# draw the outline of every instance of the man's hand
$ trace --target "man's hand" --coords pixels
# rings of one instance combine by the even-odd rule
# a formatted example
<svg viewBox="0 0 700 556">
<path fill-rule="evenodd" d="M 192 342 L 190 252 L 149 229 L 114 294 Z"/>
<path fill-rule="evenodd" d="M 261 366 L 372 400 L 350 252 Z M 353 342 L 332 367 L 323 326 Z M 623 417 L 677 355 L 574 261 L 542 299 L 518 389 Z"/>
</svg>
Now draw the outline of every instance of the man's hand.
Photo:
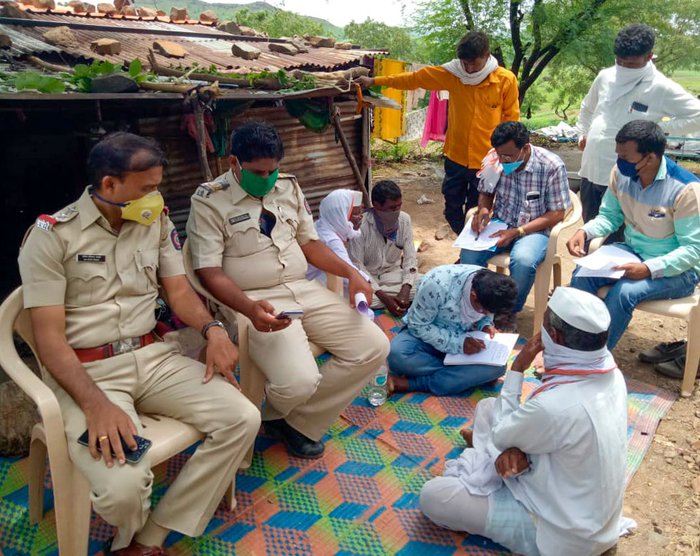
<svg viewBox="0 0 700 556">
<path fill-rule="evenodd" d="M 484 230 L 488 224 L 490 220 L 491 214 L 490 209 L 484 207 L 480 207 L 474 215 L 472 219 L 472 231 L 477 234 Z"/>
<path fill-rule="evenodd" d="M 138 432 L 136 426 L 126 412 L 103 396 L 101 399 L 83 408 L 86 419 L 88 431 L 88 446 L 91 456 L 96 460 L 100 460 L 100 453 L 96 447 L 99 446 L 106 465 L 110 469 L 113 465 L 112 451 L 120 465 L 122 466 L 126 461 L 121 441 L 122 437 L 131 451 L 138 447 L 133 435 Z"/>
<path fill-rule="evenodd" d="M 511 244 L 520 234 L 517 228 L 510 228 L 512 229 L 500 230 L 496 232 L 489 237 L 494 238 L 499 238 L 495 246 L 499 248 L 504 248 Z"/>
<path fill-rule="evenodd" d="M 583 229 L 579 229 L 571 238 L 567 243 L 567 248 L 570 254 L 575 257 L 580 257 L 586 255 L 585 247 L 586 235 Z"/>
<path fill-rule="evenodd" d="M 633 280 L 642 280 L 650 277 L 651 273 L 648 267 L 643 263 L 627 263 L 614 267 L 614 270 L 622 270 L 625 272 L 623 277 Z"/>
<path fill-rule="evenodd" d="M 213 378 L 215 371 L 223 376 L 235 387 L 240 390 L 238 383 L 233 374 L 233 371 L 238 363 L 239 355 L 238 349 L 231 341 L 226 331 L 219 327 L 211 327 L 207 332 L 206 370 L 203 383 L 207 383 Z"/>
<path fill-rule="evenodd" d="M 263 332 L 275 332 L 286 328 L 292 323 L 291 319 L 277 319 L 274 307 L 268 302 L 264 300 L 253 301 L 249 309 L 245 314 L 251 321 L 256 330 Z"/>
<path fill-rule="evenodd" d="M 529 462 L 526 454 L 517 448 L 513 447 L 506 450 L 499 455 L 495 463 L 496 469 L 499 475 L 504 478 L 508 478 L 513 477 L 529 469 Z"/>
<path fill-rule="evenodd" d="M 482 327 L 482 332 L 489 334 L 490 338 L 493 339 L 496 333 L 498 333 L 497 329 L 492 325 L 488 325 L 483 328 Z"/>
<path fill-rule="evenodd" d="M 485 343 L 481 340 L 468 336 L 464 339 L 463 349 L 465 354 L 474 354 L 479 352 L 485 349 Z"/>
<path fill-rule="evenodd" d="M 541 337 L 541 333 L 537 333 L 531 338 L 527 342 L 521 350 L 512 365 L 511 370 L 515 372 L 522 372 L 530 367 L 537 354 L 541 352 L 544 348 Z"/>
<path fill-rule="evenodd" d="M 370 283 L 365 280 L 360 273 L 354 270 L 348 278 L 348 290 L 350 303 L 353 308 L 355 308 L 355 297 L 357 293 L 363 293 L 369 304 L 372 304 L 373 291 Z"/>
<path fill-rule="evenodd" d="M 583 151 L 585 149 L 587 142 L 587 136 L 583 135 L 579 137 L 578 142 L 578 146 L 579 150 Z"/>
<path fill-rule="evenodd" d="M 406 310 L 410 307 L 410 296 L 411 286 L 408 284 L 403 284 L 398 294 L 395 299 L 399 306 Z"/>
<path fill-rule="evenodd" d="M 374 85 L 376 83 L 375 82 L 374 78 L 367 76 L 360 76 L 356 78 L 355 77 L 354 82 L 358 84 L 363 88 L 365 89 L 370 87 Z"/>
<path fill-rule="evenodd" d="M 400 317 L 405 315 L 406 310 L 398 301 L 396 296 L 387 293 L 380 290 L 376 292 L 377 298 L 383 303 L 389 312 L 395 316 Z"/>
</svg>

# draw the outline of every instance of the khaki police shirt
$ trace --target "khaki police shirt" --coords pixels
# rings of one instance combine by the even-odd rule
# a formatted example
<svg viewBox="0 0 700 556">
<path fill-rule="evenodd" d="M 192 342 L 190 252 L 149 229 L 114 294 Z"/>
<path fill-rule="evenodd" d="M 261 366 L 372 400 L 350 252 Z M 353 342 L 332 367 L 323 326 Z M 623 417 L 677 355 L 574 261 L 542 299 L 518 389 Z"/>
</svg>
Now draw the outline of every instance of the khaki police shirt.
<svg viewBox="0 0 700 556">
<path fill-rule="evenodd" d="M 211 182 L 200 185 L 192 197 L 190 216 L 187 225 L 187 234 L 194 269 L 221 268 L 242 290 L 249 290 L 272 287 L 291 281 L 305 279 L 308 263 L 300 247 L 312 240 L 318 240 L 310 209 L 294 176 L 281 174 L 272 190 L 261 199 L 250 196 L 242 189 L 231 170 Z M 263 208 L 275 216 L 276 222 L 269 238 L 260 231 L 260 218 Z"/>
<path fill-rule="evenodd" d="M 126 220 L 119 232 L 114 231 L 95 205 L 86 189 L 78 201 L 55 214 L 52 218 L 40 217 L 28 236 L 19 254 L 19 265 L 22 282 L 25 308 L 65 305 L 67 341 L 74 348 L 92 348 L 121 339 L 140 336 L 150 332 L 155 326 L 155 303 L 158 293 L 157 276 L 167 277 L 185 274 L 177 232 L 165 212 L 151 227 Z"/>
</svg>

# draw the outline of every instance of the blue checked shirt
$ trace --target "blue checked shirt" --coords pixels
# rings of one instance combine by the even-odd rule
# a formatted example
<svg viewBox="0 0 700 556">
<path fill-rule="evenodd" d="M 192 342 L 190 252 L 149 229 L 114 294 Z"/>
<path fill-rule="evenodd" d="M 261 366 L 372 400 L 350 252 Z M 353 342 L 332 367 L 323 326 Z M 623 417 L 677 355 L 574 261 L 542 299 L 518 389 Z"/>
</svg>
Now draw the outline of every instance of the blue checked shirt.
<svg viewBox="0 0 700 556">
<path fill-rule="evenodd" d="M 411 307 L 403 320 L 411 334 L 444 353 L 454 354 L 463 353 L 463 345 L 469 331 L 480 330 L 493 323 L 493 315 L 486 315 L 477 322 L 464 322 L 461 312 L 461 302 L 464 285 L 468 277 L 483 267 L 472 265 L 444 265 L 435 268 L 425 274 L 420 283 Z"/>
<path fill-rule="evenodd" d="M 550 211 L 567 210 L 571 205 L 568 180 L 565 164 L 557 155 L 545 149 L 531 145 L 531 155 L 523 170 L 506 176 L 502 174 L 495 186 L 490 186 L 482 180 L 478 187 L 479 192 L 495 195 L 493 211 L 493 217 L 507 223 L 509 227 L 516 227 L 521 211 L 529 211 L 531 221 Z M 526 194 L 531 191 L 538 191 L 540 195 L 539 199 L 530 202 L 530 209 L 526 208 Z"/>
</svg>

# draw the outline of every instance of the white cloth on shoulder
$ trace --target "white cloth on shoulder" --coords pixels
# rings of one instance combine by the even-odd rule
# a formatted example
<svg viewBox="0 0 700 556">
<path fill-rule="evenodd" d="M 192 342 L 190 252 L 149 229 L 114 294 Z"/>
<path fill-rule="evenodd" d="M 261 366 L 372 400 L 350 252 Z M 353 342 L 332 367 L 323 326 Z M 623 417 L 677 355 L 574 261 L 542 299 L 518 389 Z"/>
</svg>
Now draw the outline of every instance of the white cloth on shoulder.
<svg viewBox="0 0 700 556">
<path fill-rule="evenodd" d="M 457 77 L 465 85 L 469 85 L 474 86 L 479 84 L 485 80 L 490 74 L 498 68 L 498 63 L 496 59 L 493 55 L 490 55 L 484 67 L 477 72 L 469 73 L 465 71 L 460 59 L 456 58 L 442 65 L 443 68 Z"/>
</svg>

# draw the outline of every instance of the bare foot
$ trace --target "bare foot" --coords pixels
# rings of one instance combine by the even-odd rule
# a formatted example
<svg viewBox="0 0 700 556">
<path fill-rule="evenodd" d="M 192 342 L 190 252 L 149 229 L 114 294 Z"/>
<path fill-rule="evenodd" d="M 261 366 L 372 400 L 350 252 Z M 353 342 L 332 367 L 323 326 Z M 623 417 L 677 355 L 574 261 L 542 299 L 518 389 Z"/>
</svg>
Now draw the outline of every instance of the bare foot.
<svg viewBox="0 0 700 556">
<path fill-rule="evenodd" d="M 461 437 L 462 436 L 466 443 L 468 447 L 473 447 L 473 430 L 465 427 L 465 428 L 461 429 L 460 432 Z"/>
<path fill-rule="evenodd" d="M 404 377 L 392 375 L 389 375 L 387 381 L 387 396 L 390 396 L 395 393 L 400 393 L 408 391 L 408 379 Z"/>
</svg>

